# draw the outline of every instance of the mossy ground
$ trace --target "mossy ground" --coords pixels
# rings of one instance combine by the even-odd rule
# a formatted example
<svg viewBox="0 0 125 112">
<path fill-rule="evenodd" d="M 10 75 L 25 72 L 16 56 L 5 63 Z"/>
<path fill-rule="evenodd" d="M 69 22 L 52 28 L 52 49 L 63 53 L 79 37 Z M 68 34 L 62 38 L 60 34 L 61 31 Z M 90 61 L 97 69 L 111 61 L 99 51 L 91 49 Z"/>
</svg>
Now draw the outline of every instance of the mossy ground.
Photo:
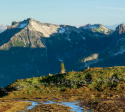
<svg viewBox="0 0 125 112">
<path fill-rule="evenodd" d="M 46 104 L 44 105 L 39 105 L 31 110 L 26 111 L 29 112 L 46 112 L 44 111 L 51 112 L 70 112 L 70 110 L 71 108 L 61 105 L 55 104 Z"/>
<path fill-rule="evenodd" d="M 17 112 L 25 110 L 30 104 L 31 106 L 31 103 L 30 102 L 16 101 L 10 100 L 6 100 L 0 99 L 0 112 Z"/>
</svg>

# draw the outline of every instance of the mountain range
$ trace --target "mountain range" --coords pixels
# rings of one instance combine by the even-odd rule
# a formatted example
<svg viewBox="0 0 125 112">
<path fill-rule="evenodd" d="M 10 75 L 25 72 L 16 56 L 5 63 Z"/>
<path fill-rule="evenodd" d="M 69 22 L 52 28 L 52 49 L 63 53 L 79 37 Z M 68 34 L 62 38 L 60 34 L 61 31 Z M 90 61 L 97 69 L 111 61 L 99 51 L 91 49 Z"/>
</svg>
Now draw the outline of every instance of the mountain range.
<svg viewBox="0 0 125 112">
<path fill-rule="evenodd" d="M 104 25 L 109 29 L 115 30 L 116 28 L 119 24 L 115 24 L 113 25 Z M 125 22 L 124 22 L 120 24 L 125 24 Z"/>
<path fill-rule="evenodd" d="M 118 26 L 115 31 L 111 30 L 100 24 L 93 24 L 95 25 L 88 24 L 84 26 L 81 26 L 78 28 L 74 26 L 64 25 L 59 25 L 47 23 L 42 23 L 31 18 L 25 20 L 20 22 L 13 21 L 11 26 L 8 26 L 6 30 L 0 34 L 0 81 L 0 87 L 5 86 L 17 79 L 44 75 L 48 75 L 50 73 L 54 74 L 60 72 L 60 63 L 63 61 L 65 65 L 66 71 L 70 71 L 75 70 L 75 71 L 82 70 L 89 66 L 92 67 L 98 66 L 102 67 L 109 66 L 123 65 L 125 64 L 124 60 L 125 56 L 125 25 L 122 24 Z"/>
</svg>

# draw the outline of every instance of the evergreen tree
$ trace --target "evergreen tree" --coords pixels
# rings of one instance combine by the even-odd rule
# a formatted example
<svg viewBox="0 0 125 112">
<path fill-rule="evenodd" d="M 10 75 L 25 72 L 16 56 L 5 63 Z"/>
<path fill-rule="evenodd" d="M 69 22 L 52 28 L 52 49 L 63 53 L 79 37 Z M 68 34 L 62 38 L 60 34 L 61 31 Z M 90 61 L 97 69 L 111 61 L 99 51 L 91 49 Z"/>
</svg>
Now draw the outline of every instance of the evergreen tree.
<svg viewBox="0 0 125 112">
<path fill-rule="evenodd" d="M 64 64 L 65 63 L 61 62 L 61 72 L 59 73 L 65 73 L 66 69 L 65 70 Z"/>
<path fill-rule="evenodd" d="M 88 65 L 87 69 L 89 70 L 90 68 Z"/>
</svg>

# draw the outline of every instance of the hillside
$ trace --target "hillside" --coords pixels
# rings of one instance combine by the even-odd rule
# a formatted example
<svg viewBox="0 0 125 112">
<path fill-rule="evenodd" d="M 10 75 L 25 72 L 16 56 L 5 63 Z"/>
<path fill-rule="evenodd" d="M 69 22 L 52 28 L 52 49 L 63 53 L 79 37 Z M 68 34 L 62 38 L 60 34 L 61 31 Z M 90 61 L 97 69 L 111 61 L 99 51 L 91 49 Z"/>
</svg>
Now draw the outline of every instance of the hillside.
<svg viewBox="0 0 125 112">
<path fill-rule="evenodd" d="M 108 29 L 100 24 L 89 25 L 82 26 L 78 28 L 74 26 L 64 25 L 57 25 L 49 23 L 43 23 L 30 18 L 19 22 L 12 22 L 12 25 L 7 28 L 7 30 L 0 34 L 0 72 L 0 87 L 4 87 L 11 83 L 17 79 L 28 78 L 35 76 L 41 76 L 41 74 L 46 75 L 50 73 L 54 74 L 60 72 L 60 63 L 62 60 L 65 64 L 67 72 L 72 70 L 77 71 L 86 69 L 88 66 L 93 67 L 101 67 L 120 66 L 124 66 L 125 64 L 124 60 L 125 56 L 125 48 L 124 43 L 125 33 L 125 29 L 123 24 L 118 26 L 114 32 Z"/>
<path fill-rule="evenodd" d="M 87 88 L 99 91 L 104 91 L 105 89 L 109 89 L 120 90 L 124 90 L 124 88 L 122 88 L 123 85 L 125 80 L 125 67 L 111 67 L 107 68 L 93 68 L 87 69 L 83 71 L 76 72 L 74 71 L 62 74 L 58 74 L 52 75 L 54 74 L 49 74 L 49 76 L 44 76 L 36 77 L 25 79 L 18 80 L 5 88 L 8 91 L 12 92 L 13 90 L 21 92 L 23 90 L 24 93 L 24 89 L 27 93 L 30 93 L 30 90 L 36 92 L 36 90 L 40 90 L 41 88 L 41 93 L 43 89 L 43 92 L 46 91 L 45 88 L 48 87 L 48 90 L 51 91 L 51 89 L 55 88 L 55 90 L 60 90 L 65 88 L 65 89 L 69 88 L 69 89 L 73 88 L 76 89 L 81 87 L 86 88 L 87 86 Z M 120 86 L 121 85 L 121 88 Z"/>
<path fill-rule="evenodd" d="M 121 110 L 125 112 L 125 103 L 123 102 L 125 98 L 124 93 L 125 87 L 124 82 L 125 84 L 125 67 L 111 67 L 107 68 L 89 68 L 83 71 L 76 72 L 74 71 L 62 74 L 54 74 L 56 75 L 49 74 L 49 76 L 33 77 L 34 78 L 23 79 L 17 80 L 17 81 L 2 89 L 0 93 L 2 93 L 4 99 L 23 99 L 31 99 L 35 98 L 43 100 L 49 100 L 56 101 L 55 98 L 59 101 L 71 101 L 78 100 L 78 98 L 81 102 L 81 105 L 86 106 L 96 111 L 98 110 L 100 111 L 104 109 L 108 112 L 109 111 L 113 112 L 113 110 L 117 112 Z M 102 105 L 106 105 L 104 106 L 102 108 Z M 121 105 L 119 108 L 119 104 Z M 109 102 L 106 101 L 108 100 Z"/>
<path fill-rule="evenodd" d="M 78 71 L 82 69 L 85 69 L 84 64 L 79 63 L 79 60 L 88 56 L 95 53 L 99 53 L 106 49 L 109 44 L 110 44 L 110 40 L 109 35 L 103 33 L 95 32 L 94 32 L 89 29 L 81 28 L 77 28 L 73 26 L 65 25 L 57 25 L 49 23 L 42 23 L 31 18 L 18 22 L 12 22 L 12 25 L 7 28 L 7 30 L 2 33 L 0 33 L 0 66 L 1 67 L 0 72 L 0 87 L 3 87 L 8 85 L 8 84 L 13 82 L 14 80 L 22 78 L 26 78 L 34 76 L 39 76 L 42 74 L 48 75 L 46 74 L 52 73 L 54 74 L 59 72 L 60 61 L 66 62 L 65 63 L 67 71 L 75 70 Z"/>
</svg>

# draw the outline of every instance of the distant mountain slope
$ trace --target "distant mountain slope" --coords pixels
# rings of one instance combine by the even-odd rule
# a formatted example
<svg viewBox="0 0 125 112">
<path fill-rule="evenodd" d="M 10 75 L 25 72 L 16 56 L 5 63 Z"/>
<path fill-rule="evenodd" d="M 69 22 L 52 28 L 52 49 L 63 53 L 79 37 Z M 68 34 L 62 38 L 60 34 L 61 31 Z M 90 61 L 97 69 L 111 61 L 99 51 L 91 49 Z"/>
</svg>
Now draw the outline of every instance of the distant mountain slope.
<svg viewBox="0 0 125 112">
<path fill-rule="evenodd" d="M 88 25 L 82 26 L 82 28 L 92 30 L 90 31 L 102 33 L 105 34 L 111 34 L 113 31 L 100 24 L 96 24 L 92 25 L 90 24 L 86 24 Z"/>
<path fill-rule="evenodd" d="M 83 64 L 83 66 L 106 66 L 104 67 L 111 66 L 120 66 L 118 65 L 124 66 L 125 64 L 124 59 L 125 61 L 125 25 L 123 24 L 120 25 L 119 24 L 115 31 L 111 36 L 110 34 L 111 41 L 109 42 L 111 42 L 107 48 L 108 49 L 106 49 L 102 52 L 100 52 L 98 58 L 94 59 L 92 57 L 91 55 L 91 59 L 93 59 L 89 61 Z M 82 60 L 81 61 L 82 63 Z"/>
<path fill-rule="evenodd" d="M 7 29 L 7 24 L 6 26 L 1 24 L 0 25 L 0 33 L 1 33 Z"/>
<path fill-rule="evenodd" d="M 116 28 L 119 24 L 116 24 L 112 25 L 106 26 L 108 29 L 115 30 Z M 125 22 L 124 22 L 120 24 L 125 24 Z"/>
</svg>

